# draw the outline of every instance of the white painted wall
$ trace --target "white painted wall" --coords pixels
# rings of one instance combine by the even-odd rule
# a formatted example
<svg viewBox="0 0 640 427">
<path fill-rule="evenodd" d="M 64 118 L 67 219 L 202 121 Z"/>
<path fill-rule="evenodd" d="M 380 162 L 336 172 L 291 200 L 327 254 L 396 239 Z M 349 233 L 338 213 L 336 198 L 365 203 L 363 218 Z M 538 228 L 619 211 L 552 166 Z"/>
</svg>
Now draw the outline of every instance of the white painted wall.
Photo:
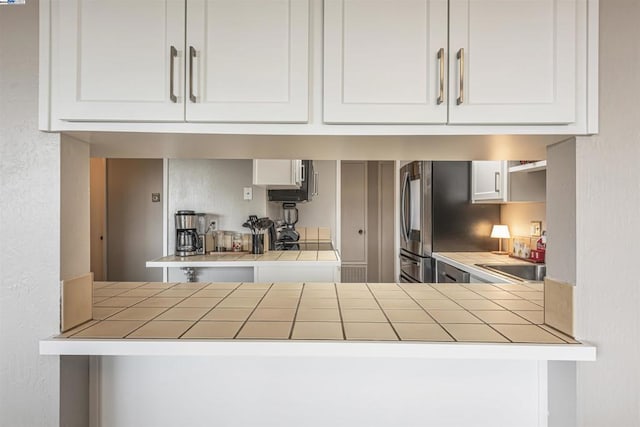
<svg viewBox="0 0 640 427">
<path fill-rule="evenodd" d="M 638 104 L 640 89 L 640 25 L 640 2 L 633 0 L 604 1 L 600 5 L 600 134 L 589 138 L 578 138 L 576 159 L 577 207 L 577 336 L 598 346 L 598 361 L 594 363 L 578 363 L 577 374 L 578 425 L 582 427 L 619 426 L 640 426 L 640 281 L 638 272 L 640 224 L 640 111 Z"/>
<path fill-rule="evenodd" d="M 0 236 L 3 252 L 0 258 L 0 366 L 0 426 L 57 426 L 59 417 L 59 361 L 57 357 L 41 357 L 38 353 L 38 339 L 59 333 L 60 221 L 60 193 L 59 135 L 40 133 L 37 129 L 38 95 L 38 0 L 31 0 L 22 6 L 4 6 L 0 8 Z"/>
</svg>

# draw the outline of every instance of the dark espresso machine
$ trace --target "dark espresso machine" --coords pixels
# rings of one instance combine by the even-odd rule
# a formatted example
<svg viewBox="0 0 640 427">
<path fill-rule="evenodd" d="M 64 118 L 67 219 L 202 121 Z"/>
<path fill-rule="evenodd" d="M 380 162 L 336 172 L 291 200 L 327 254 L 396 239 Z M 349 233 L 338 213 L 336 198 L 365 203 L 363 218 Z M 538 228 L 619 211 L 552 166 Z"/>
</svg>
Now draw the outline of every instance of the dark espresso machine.
<svg viewBox="0 0 640 427">
<path fill-rule="evenodd" d="M 198 216 L 196 215 L 195 211 L 189 210 L 180 210 L 175 213 L 176 241 L 175 255 L 183 257 L 197 255 L 201 244 L 197 231 Z"/>
</svg>

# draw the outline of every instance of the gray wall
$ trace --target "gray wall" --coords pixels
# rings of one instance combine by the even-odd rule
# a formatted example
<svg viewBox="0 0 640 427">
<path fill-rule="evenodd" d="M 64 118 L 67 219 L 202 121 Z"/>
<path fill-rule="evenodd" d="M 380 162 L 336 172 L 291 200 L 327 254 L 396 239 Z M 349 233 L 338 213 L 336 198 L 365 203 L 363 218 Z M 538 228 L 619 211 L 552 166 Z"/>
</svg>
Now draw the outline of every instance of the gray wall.
<svg viewBox="0 0 640 427">
<path fill-rule="evenodd" d="M 1 426 L 58 426 L 59 364 L 57 357 L 38 355 L 38 340 L 59 333 L 60 223 L 60 191 L 59 138 L 57 134 L 40 133 L 37 129 L 38 107 L 38 0 L 29 0 L 25 6 L 0 7 L 0 235 L 2 239 L 3 252 L 0 258 L 0 420 Z"/>
<path fill-rule="evenodd" d="M 152 202 L 151 197 L 152 193 L 162 193 L 163 179 L 163 161 L 156 159 L 107 159 L 107 281 L 162 281 L 162 269 L 146 267 L 145 262 L 162 256 L 162 235 L 163 229 L 162 202 Z"/>
<path fill-rule="evenodd" d="M 640 91 L 640 2 L 633 0 L 601 1 L 600 7 L 600 134 L 589 138 L 578 138 L 576 159 L 577 207 L 577 333 L 579 338 L 592 342 L 598 347 L 598 362 L 578 363 L 577 384 L 578 425 L 582 427 L 619 426 L 640 426 L 640 281 L 638 272 L 640 223 L 640 109 L 637 104 Z"/>
<path fill-rule="evenodd" d="M 266 191 L 260 187 L 253 187 L 253 198 L 250 202 L 243 199 L 243 187 L 252 187 L 252 160 L 169 159 L 168 164 L 168 253 L 173 255 L 175 247 L 175 224 L 174 215 L 177 210 L 193 210 L 218 216 L 218 229 L 248 233 L 249 229 L 241 227 L 250 214 L 254 214 L 260 217 L 266 215 Z"/>
<path fill-rule="evenodd" d="M 241 226 L 251 213 L 260 217 L 266 215 L 266 191 L 260 187 L 253 187 L 253 198 L 250 202 L 243 199 L 243 187 L 252 187 L 253 160 L 169 159 L 168 164 L 168 221 L 167 225 L 168 237 L 168 254 L 175 253 L 175 228 L 174 215 L 177 210 L 185 209 L 218 215 L 218 229 L 248 233 L 248 229 Z M 251 269 L 225 269 L 224 273 L 218 269 L 199 268 L 198 273 L 198 281 L 253 281 L 253 273 Z M 184 281 L 186 276 L 178 269 L 168 269 L 168 281 Z"/>
</svg>

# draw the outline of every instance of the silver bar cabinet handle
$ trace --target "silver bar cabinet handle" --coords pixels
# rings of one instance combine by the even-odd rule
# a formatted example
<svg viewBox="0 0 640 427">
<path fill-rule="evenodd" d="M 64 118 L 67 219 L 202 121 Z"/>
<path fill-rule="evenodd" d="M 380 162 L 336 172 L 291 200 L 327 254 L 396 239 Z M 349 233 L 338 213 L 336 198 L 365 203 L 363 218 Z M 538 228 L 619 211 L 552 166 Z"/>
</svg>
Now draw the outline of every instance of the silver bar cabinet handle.
<svg viewBox="0 0 640 427">
<path fill-rule="evenodd" d="M 318 196 L 319 194 L 319 183 L 318 181 L 319 177 L 319 173 L 315 171 L 314 176 L 314 196 Z"/>
<path fill-rule="evenodd" d="M 169 75 L 170 81 L 170 98 L 171 102 L 176 103 L 177 103 L 177 97 L 174 93 L 174 67 L 175 59 L 177 56 L 177 49 L 173 46 L 171 46 L 170 49 L 170 77 Z"/>
<path fill-rule="evenodd" d="M 193 91 L 193 59 L 197 56 L 195 48 L 192 46 L 190 46 L 189 51 L 189 97 L 191 102 L 196 103 L 197 99 Z"/>
<path fill-rule="evenodd" d="M 439 95 L 437 99 L 438 106 L 444 102 L 444 75 L 445 71 L 444 52 L 444 48 L 440 48 L 437 54 L 437 57 L 439 61 Z"/>
<path fill-rule="evenodd" d="M 464 100 L 464 48 L 460 48 L 457 54 L 457 58 L 459 61 L 459 96 L 457 99 L 457 105 L 463 104 Z"/>
<path fill-rule="evenodd" d="M 499 192 L 500 190 L 500 184 L 499 186 L 500 180 L 500 172 L 495 172 L 494 181 L 494 188 L 495 192 Z"/>
</svg>

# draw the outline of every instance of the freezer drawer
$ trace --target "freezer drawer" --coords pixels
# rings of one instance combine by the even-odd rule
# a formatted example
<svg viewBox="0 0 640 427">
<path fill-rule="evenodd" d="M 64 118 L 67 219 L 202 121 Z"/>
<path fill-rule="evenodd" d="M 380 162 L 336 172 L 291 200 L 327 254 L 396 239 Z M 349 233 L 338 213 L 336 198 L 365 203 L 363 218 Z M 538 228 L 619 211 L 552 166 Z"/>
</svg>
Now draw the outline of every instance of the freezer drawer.
<svg viewBox="0 0 640 427">
<path fill-rule="evenodd" d="M 429 283 L 433 282 L 433 273 L 434 259 L 430 257 L 422 257 L 405 251 L 401 251 L 400 256 L 400 266 L 401 274 L 412 279 L 414 281 L 418 283 Z"/>
</svg>

